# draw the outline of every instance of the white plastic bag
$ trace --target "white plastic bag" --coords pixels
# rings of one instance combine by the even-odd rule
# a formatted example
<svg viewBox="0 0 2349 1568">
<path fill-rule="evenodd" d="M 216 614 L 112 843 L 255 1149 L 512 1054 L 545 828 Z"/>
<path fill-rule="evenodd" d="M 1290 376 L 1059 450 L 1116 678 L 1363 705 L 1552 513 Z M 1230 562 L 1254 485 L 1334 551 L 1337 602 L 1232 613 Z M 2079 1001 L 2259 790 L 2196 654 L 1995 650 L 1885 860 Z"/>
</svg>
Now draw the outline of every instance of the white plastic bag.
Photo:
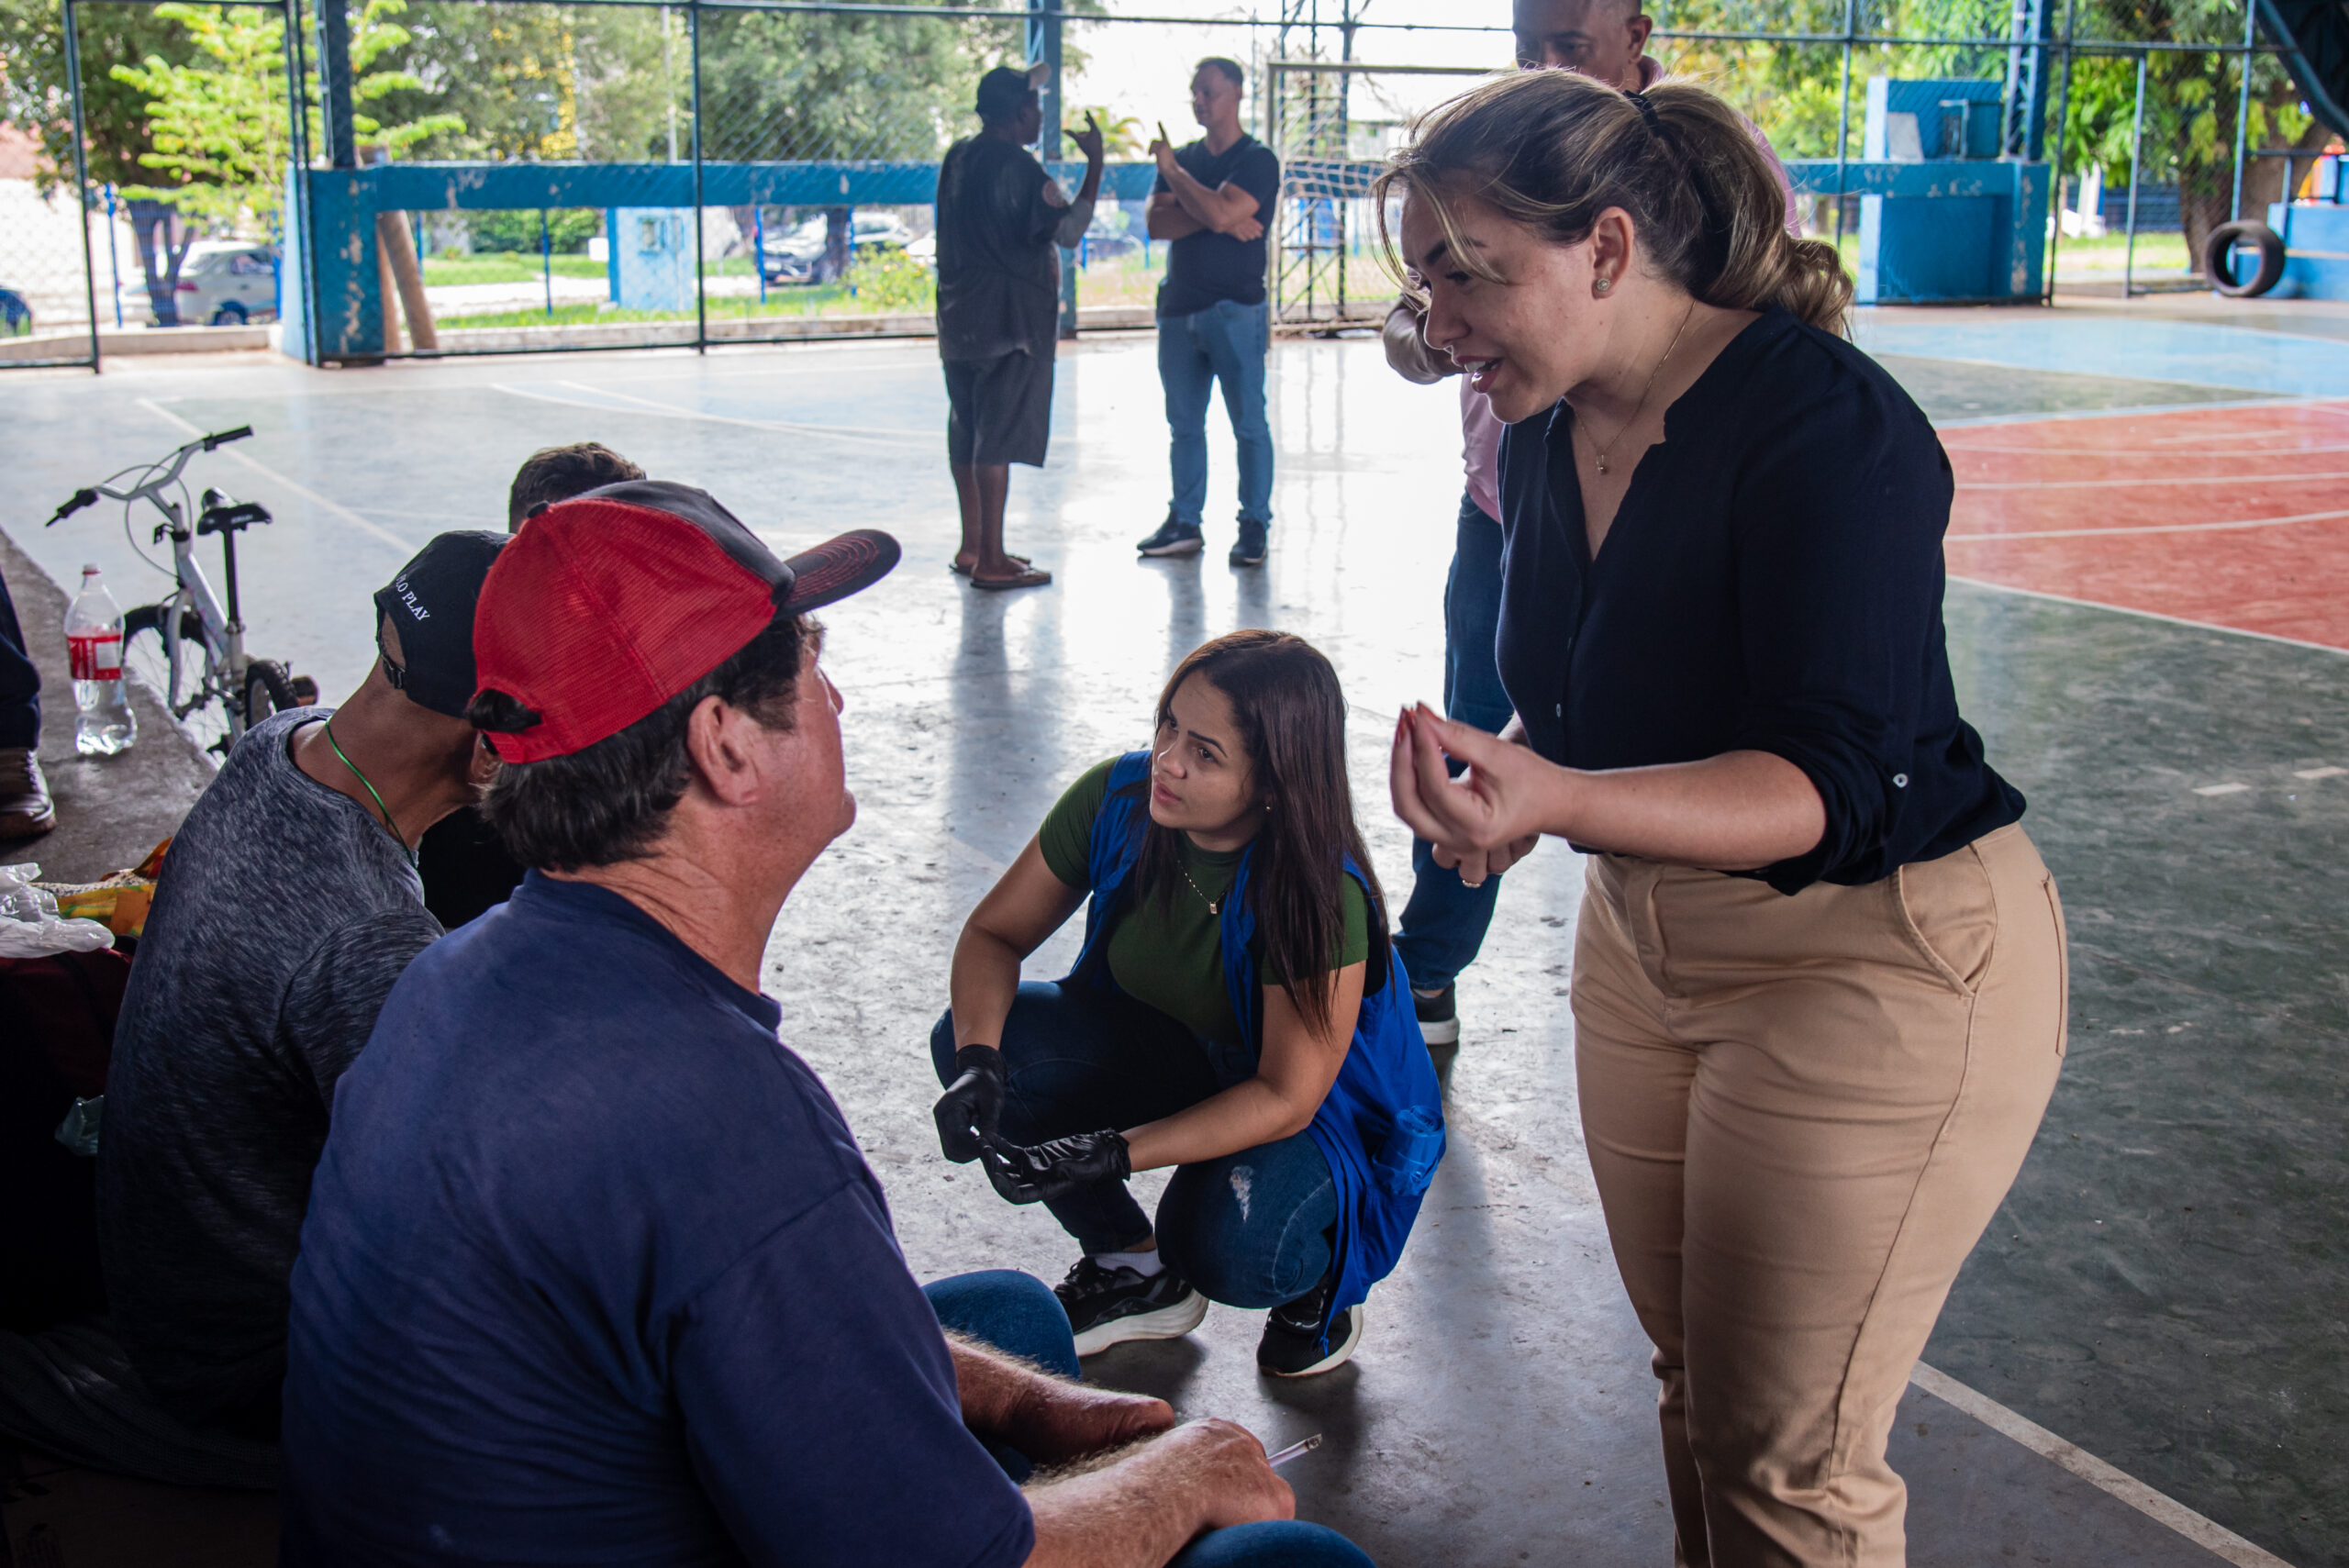
<svg viewBox="0 0 2349 1568">
<path fill-rule="evenodd" d="M 69 951 L 90 951 L 112 946 L 113 934 L 106 925 L 95 920 L 61 917 L 53 895 L 31 884 L 40 870 L 36 863 L 0 865 L 0 959 L 38 958 Z"/>
</svg>

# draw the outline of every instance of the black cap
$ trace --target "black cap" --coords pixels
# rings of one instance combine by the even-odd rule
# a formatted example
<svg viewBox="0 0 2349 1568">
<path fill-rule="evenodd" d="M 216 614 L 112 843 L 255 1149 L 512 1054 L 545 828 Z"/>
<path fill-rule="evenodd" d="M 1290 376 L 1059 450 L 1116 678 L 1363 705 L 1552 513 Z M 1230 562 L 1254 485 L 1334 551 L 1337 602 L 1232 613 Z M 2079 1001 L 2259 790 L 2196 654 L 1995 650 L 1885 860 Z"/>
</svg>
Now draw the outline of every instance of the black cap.
<svg viewBox="0 0 2349 1568">
<path fill-rule="evenodd" d="M 1015 115 L 1025 104 L 1030 93 L 1039 90 L 1051 75 L 1050 63 L 1040 61 L 1024 68 L 1005 66 L 993 69 L 983 76 L 976 91 L 974 109 L 984 122 L 996 124 Z"/>
<path fill-rule="evenodd" d="M 476 688 L 473 640 L 474 610 L 484 578 L 511 536 L 486 531 L 453 531 L 436 536 L 373 596 L 379 613 L 377 634 L 381 652 L 382 620 L 387 617 L 395 627 L 401 653 L 397 660 L 384 656 L 393 684 L 415 703 L 448 717 L 463 718 Z"/>
</svg>

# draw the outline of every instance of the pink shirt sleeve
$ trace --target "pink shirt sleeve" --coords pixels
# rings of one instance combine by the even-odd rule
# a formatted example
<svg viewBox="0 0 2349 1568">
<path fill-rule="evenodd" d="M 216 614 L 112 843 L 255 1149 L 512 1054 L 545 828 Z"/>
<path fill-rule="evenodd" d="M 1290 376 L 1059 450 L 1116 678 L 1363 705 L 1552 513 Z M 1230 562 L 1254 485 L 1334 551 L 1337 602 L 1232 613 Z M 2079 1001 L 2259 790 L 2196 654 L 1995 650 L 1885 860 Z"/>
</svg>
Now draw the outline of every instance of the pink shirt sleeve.
<svg viewBox="0 0 2349 1568">
<path fill-rule="evenodd" d="M 1493 412 L 1488 396 L 1475 390 L 1466 376 L 1461 377 L 1461 399 L 1464 466 L 1467 494 L 1488 517 L 1498 519 L 1497 472 L 1498 450 L 1505 425 Z"/>
</svg>

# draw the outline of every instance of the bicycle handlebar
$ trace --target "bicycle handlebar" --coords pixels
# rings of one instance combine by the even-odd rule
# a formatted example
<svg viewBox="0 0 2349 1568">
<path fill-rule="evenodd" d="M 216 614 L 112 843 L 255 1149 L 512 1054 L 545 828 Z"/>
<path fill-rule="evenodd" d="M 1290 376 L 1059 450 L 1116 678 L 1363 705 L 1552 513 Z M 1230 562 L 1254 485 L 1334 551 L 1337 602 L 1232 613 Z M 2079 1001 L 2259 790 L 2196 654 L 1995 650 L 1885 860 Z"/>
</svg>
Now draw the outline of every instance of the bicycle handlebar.
<svg viewBox="0 0 2349 1568">
<path fill-rule="evenodd" d="M 208 453 L 219 446 L 249 438 L 253 434 L 250 425 L 245 425 L 229 430 L 206 435 L 201 439 L 202 450 Z"/>
<path fill-rule="evenodd" d="M 76 492 L 74 495 L 59 507 L 44 526 L 50 526 L 92 505 L 100 497 L 96 489 L 85 487 Z"/>
</svg>

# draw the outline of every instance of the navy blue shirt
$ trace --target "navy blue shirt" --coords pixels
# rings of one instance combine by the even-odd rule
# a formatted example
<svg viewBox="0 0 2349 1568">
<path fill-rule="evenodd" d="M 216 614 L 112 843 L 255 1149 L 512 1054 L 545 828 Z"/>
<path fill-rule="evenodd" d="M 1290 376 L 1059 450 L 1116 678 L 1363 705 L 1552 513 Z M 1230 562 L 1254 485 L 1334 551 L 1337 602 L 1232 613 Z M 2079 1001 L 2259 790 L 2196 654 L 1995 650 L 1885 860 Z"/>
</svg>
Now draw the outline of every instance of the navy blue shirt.
<svg viewBox="0 0 2349 1568">
<path fill-rule="evenodd" d="M 1815 849 L 1757 873 L 1787 895 L 1817 881 L 1859 885 L 1948 853 L 2022 816 L 2023 797 L 1987 765 L 1979 735 L 1959 716 L 1944 641 L 1943 543 L 1954 486 L 1950 465 L 1926 417 L 1883 369 L 1844 340 L 1774 309 L 1749 325 L 1666 412 L 1664 441 L 1642 456 L 1597 561 L 1592 561 L 1571 444 L 1574 414 L 1566 404 L 1507 429 L 1500 458 L 1505 586 L 1496 649 L 1501 677 L 1535 751 L 1575 769 L 1605 770 L 1695 762 L 1742 749 L 1781 755 L 1809 775 L 1825 805 L 1826 832 Z"/>
<path fill-rule="evenodd" d="M 284 1421 L 284 1562 L 1008 1565 L 1032 1551 L 1033 1527 L 1024 1498 L 961 1420 L 954 1371 L 937 1320 L 897 1251 L 881 1189 L 818 1078 L 776 1040 L 779 1008 L 727 977 L 618 894 L 531 873 L 511 900 L 427 951 L 393 989 L 359 1063 L 341 1078 L 295 1270 Z"/>
</svg>

